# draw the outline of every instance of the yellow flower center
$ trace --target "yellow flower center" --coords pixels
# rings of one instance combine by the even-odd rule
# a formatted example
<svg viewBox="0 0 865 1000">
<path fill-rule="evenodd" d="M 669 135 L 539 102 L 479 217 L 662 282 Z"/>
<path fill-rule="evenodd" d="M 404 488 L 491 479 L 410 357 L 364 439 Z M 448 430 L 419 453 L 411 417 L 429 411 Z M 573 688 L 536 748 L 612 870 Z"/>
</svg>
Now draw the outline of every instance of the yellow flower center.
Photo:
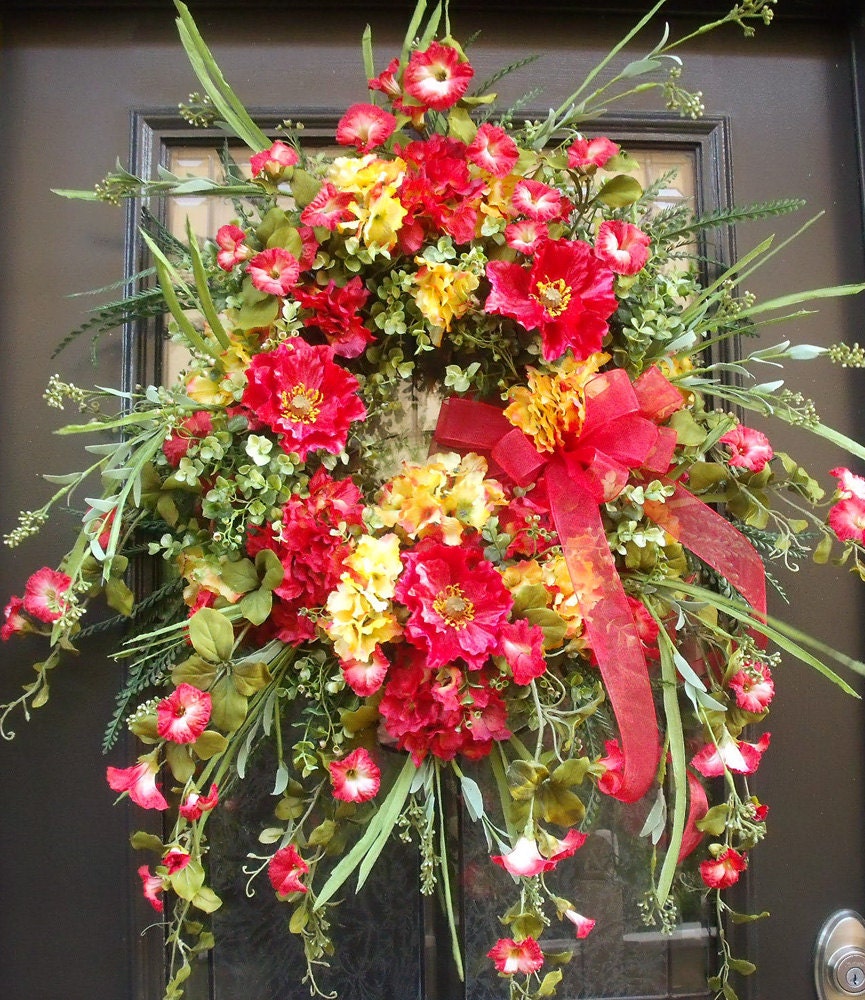
<svg viewBox="0 0 865 1000">
<path fill-rule="evenodd" d="M 318 416 L 323 396 L 319 390 L 308 388 L 300 382 L 290 390 L 281 392 L 282 413 L 285 418 L 298 423 L 311 424 L 315 422 Z"/>
<path fill-rule="evenodd" d="M 571 298 L 571 289 L 562 278 L 551 281 L 537 281 L 535 292 L 531 296 L 539 302 L 549 315 L 556 318 L 567 309 Z"/>
<path fill-rule="evenodd" d="M 465 628 L 469 622 L 473 620 L 475 615 L 473 603 L 467 598 L 459 585 L 453 584 L 446 587 L 438 593 L 433 604 L 434 609 L 444 620 L 449 626 L 458 630 Z"/>
</svg>

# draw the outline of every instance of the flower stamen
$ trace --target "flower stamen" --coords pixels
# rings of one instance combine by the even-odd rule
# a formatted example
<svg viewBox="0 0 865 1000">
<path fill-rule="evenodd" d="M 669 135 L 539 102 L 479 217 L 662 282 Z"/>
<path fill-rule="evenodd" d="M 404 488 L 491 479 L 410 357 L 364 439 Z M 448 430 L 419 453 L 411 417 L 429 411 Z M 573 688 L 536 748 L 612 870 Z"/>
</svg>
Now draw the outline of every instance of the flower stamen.
<svg viewBox="0 0 865 1000">
<path fill-rule="evenodd" d="M 281 392 L 282 413 L 285 418 L 298 423 L 311 424 L 315 422 L 318 417 L 323 395 L 319 390 L 306 387 L 303 383 L 299 383 L 290 390 Z"/>
<path fill-rule="evenodd" d="M 461 587 L 456 584 L 451 584 L 438 593 L 433 603 L 433 608 L 444 620 L 451 627 L 459 630 L 465 628 L 475 617 L 474 605 L 465 595 Z"/>
</svg>

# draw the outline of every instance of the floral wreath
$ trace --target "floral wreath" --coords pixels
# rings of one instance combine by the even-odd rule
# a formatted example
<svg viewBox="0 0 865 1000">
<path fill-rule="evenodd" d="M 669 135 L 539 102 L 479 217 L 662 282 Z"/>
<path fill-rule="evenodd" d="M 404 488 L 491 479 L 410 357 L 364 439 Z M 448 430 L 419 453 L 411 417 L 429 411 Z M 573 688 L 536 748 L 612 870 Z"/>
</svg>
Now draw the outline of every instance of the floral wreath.
<svg viewBox="0 0 865 1000">
<path fill-rule="evenodd" d="M 101 309 L 93 323 L 105 330 L 135 315 L 165 314 L 169 336 L 189 353 L 176 383 L 132 392 L 81 389 L 53 376 L 45 395 L 50 406 L 78 405 L 89 419 L 65 433 L 114 432 L 88 471 L 58 479 L 58 492 L 5 537 L 12 546 L 33 535 L 88 476 L 101 476 L 102 495 L 89 500 L 76 543 L 57 568 L 40 568 L 6 607 L 2 637 L 44 635 L 51 649 L 3 719 L 46 703 L 50 670 L 92 632 L 116 625 L 125 677 L 104 748 L 126 727 L 145 748 L 130 767 L 107 767 L 107 783 L 139 807 L 172 816 L 162 837 L 139 832 L 132 844 L 157 856 L 139 869 L 144 895 L 165 918 L 172 965 L 166 997 L 181 997 L 193 956 L 213 945 L 205 918 L 222 904 L 209 882 L 207 821 L 233 793 L 256 746 L 274 746 L 276 813 L 254 870 L 292 910 L 290 929 L 303 939 L 311 991 L 331 949 L 328 914 L 351 877 L 360 886 L 395 830 L 418 842 L 424 893 L 440 882 L 460 968 L 443 814 L 442 777 L 448 773 L 516 892 L 488 956 L 516 998 L 551 996 L 563 974 L 542 935 L 554 918 L 571 924 L 578 940 L 591 933 L 596 919 L 553 891 L 545 878 L 583 846 L 600 796 L 640 809 L 653 860 L 645 875 L 644 920 L 671 928 L 685 894 L 715 895 L 720 959 L 709 988 L 734 999 L 731 976 L 754 968 L 729 950 L 724 891 L 736 883 L 765 832 L 767 808 L 747 788 L 770 739 L 749 734 L 768 715 L 780 653 L 796 656 L 853 693 L 825 661 L 862 666 L 767 615 L 765 562 L 813 556 L 862 569 L 865 479 L 838 467 L 832 494 L 742 418 L 747 411 L 809 429 L 865 460 L 865 448 L 821 424 L 810 401 L 752 378 L 756 365 L 828 356 L 842 365 L 861 364 L 859 347 L 778 344 L 745 352 L 742 340 L 801 300 L 860 292 L 862 285 L 815 290 L 760 303 L 735 287 L 762 259 L 764 244 L 708 282 L 687 249 L 703 232 L 800 208 L 787 200 L 694 217 L 684 205 L 664 208 L 633 177 L 634 160 L 611 139 L 582 131 L 597 109 L 640 89 L 661 88 L 667 107 L 697 117 L 702 97 L 681 87 L 680 40 L 667 38 L 591 91 L 597 72 L 545 120 L 516 122 L 516 109 L 499 112 L 488 86 L 472 91 L 474 70 L 439 4 L 429 16 L 419 2 L 400 54 L 376 74 L 369 35 L 363 40 L 370 101 L 349 107 L 336 128 L 339 157 L 304 149 L 301 126 L 286 122 L 276 140 L 260 131 L 227 84 L 180 0 L 179 34 L 205 92 L 182 107 L 189 122 L 220 125 L 252 149 L 247 177 L 227 155 L 223 181 L 114 172 L 85 197 L 107 201 L 192 192 L 233 199 L 237 216 L 211 239 L 178 241 L 148 215 L 141 230 L 154 264 L 135 296 Z M 407 462 L 405 411 L 431 390 L 444 397 L 432 439 Z M 143 550 L 164 568 L 157 591 L 136 596 L 126 582 L 131 560 Z M 771 0 L 747 0 L 701 30 L 771 21 Z M 82 617 L 100 595 L 118 616 L 89 626 Z M 619 55 L 663 4 L 658 3 L 603 63 Z M 718 343 L 730 344 L 735 362 L 712 360 Z"/>
</svg>

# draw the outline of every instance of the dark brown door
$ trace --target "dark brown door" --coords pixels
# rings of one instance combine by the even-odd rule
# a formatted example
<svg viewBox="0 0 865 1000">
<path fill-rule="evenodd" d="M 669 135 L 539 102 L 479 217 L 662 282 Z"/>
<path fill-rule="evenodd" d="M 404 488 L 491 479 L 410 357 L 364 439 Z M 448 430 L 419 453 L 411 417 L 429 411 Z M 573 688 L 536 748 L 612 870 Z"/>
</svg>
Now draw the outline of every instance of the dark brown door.
<svg viewBox="0 0 865 1000">
<path fill-rule="evenodd" d="M 117 384 L 126 362 L 120 332 L 100 340 L 93 370 L 90 336 L 82 336 L 55 361 L 51 353 L 92 302 L 69 295 L 118 282 L 125 275 L 127 222 L 122 209 L 62 200 L 50 188 L 87 188 L 127 155 L 133 112 L 171 111 L 196 85 L 174 33 L 172 4 L 19 4 L 3 23 L 0 183 L 4 196 L 4 237 L 0 242 L 0 331 L 2 346 L 0 530 L 9 530 L 19 510 L 37 508 L 50 493 L 39 472 L 72 472 L 84 456 L 51 432 L 72 417 L 46 408 L 40 394 L 55 369 L 79 385 Z M 89 649 L 54 672 L 51 701 L 27 723 L 14 718 L 15 739 L 0 746 L 0 997 L 12 1000 L 148 1000 L 159 995 L 159 956 L 137 934 L 146 921 L 127 841 L 127 808 L 113 806 L 104 775 L 101 736 L 118 684 L 118 665 Z M 688 79 L 704 91 L 708 112 L 730 119 L 729 161 L 721 165 L 737 203 L 803 195 L 809 203 L 801 218 L 739 229 L 738 248 L 745 251 L 771 231 L 787 236 L 810 213 L 826 214 L 748 285 L 758 296 L 863 279 L 865 270 L 855 74 L 851 46 L 857 14 L 834 18 L 835 5 L 781 3 L 778 21 L 751 41 L 734 32 L 705 39 L 685 53 Z M 805 1000 L 814 996 L 810 951 L 822 922 L 835 908 L 865 909 L 863 708 L 791 661 L 778 674 L 779 693 L 771 716 L 772 746 L 760 771 L 758 793 L 771 807 L 768 840 L 754 851 L 749 887 L 754 907 L 774 914 L 753 929 L 751 952 L 760 969 L 751 986 L 753 998 Z M 364 95 L 358 39 L 368 18 L 382 60 L 401 36 L 406 4 L 323 3 L 191 5 L 232 85 L 251 107 L 288 114 L 338 109 Z M 632 18 L 587 13 L 588 4 L 556 3 L 490 5 L 453 2 L 456 35 L 483 29 L 472 54 L 482 76 L 533 51 L 543 60 L 506 83 L 513 96 L 542 82 L 538 110 L 555 103 L 629 25 Z M 817 632 L 854 655 L 863 656 L 863 591 L 840 569 L 830 582 L 803 567 L 790 586 L 798 626 Z M 842 372 L 825 364 L 789 371 L 790 386 L 820 400 L 823 420 L 855 436 L 865 433 L 861 374 Z M 68 546 L 75 520 L 72 514 L 18 549 L 0 552 L 1 596 L 16 592 L 34 567 L 55 563 Z M 778 335 L 825 344 L 859 337 L 865 306 L 855 299 L 827 305 Z M 26 680 L 36 649 L 6 643 L 1 650 L 0 691 L 5 702 Z M 785 446 L 822 480 L 844 456 L 813 449 L 807 435 L 791 432 Z M 628 983 L 599 995 L 626 996 Z"/>
</svg>

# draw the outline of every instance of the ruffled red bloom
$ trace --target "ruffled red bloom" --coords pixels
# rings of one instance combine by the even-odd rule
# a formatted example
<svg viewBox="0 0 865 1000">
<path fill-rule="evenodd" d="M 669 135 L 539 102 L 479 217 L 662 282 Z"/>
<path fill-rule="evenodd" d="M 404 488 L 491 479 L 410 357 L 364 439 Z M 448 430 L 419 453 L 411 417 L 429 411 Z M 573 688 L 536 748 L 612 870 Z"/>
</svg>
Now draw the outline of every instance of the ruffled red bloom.
<svg viewBox="0 0 865 1000">
<path fill-rule="evenodd" d="M 707 886 L 714 889 L 725 889 L 737 883 L 741 873 L 747 868 L 747 860 L 745 855 L 741 854 L 732 848 L 726 848 L 717 858 L 703 861 L 699 866 L 702 879 Z"/>
<path fill-rule="evenodd" d="M 518 942 L 511 938 L 499 939 L 486 955 L 494 961 L 497 970 L 501 973 L 508 975 L 512 975 L 516 973 L 529 974 L 537 972 L 542 968 L 544 960 L 540 946 L 534 938 L 528 937 Z"/>
<path fill-rule="evenodd" d="M 304 286 L 295 290 L 294 296 L 304 308 L 312 311 L 312 315 L 304 319 L 304 327 L 319 329 L 338 357 L 357 358 L 375 338 L 371 332 L 362 322 L 360 311 L 367 301 L 369 295 L 360 277 L 355 276 L 341 287 L 332 279 L 326 287 Z"/>
<path fill-rule="evenodd" d="M 40 621 L 49 624 L 59 621 L 67 607 L 66 597 L 72 582 L 68 575 L 46 566 L 32 574 L 26 582 L 22 609 Z"/>
<path fill-rule="evenodd" d="M 568 165 L 573 169 L 583 169 L 593 167 L 602 167 L 614 156 L 619 152 L 620 147 L 609 139 L 605 137 L 597 137 L 592 139 L 578 138 L 568 149 Z"/>
<path fill-rule="evenodd" d="M 755 429 L 742 425 L 738 425 L 719 439 L 722 444 L 726 444 L 731 449 L 731 454 L 727 461 L 730 466 L 745 468 L 752 472 L 759 473 L 774 456 L 774 452 L 766 435 Z"/>
<path fill-rule="evenodd" d="M 300 272 L 300 262 L 288 251 L 280 247 L 273 247 L 259 253 L 249 261 L 246 269 L 255 288 L 266 293 L 284 297 L 293 289 L 297 282 Z"/>
<path fill-rule="evenodd" d="M 336 230 L 339 224 L 354 218 L 349 206 L 353 203 L 355 196 L 349 192 L 340 192 L 331 182 L 325 182 L 311 202 L 303 210 L 300 216 L 301 222 L 309 226 L 326 228 L 332 231 Z"/>
<path fill-rule="evenodd" d="M 273 180 L 280 180 L 285 174 L 286 169 L 294 166 L 299 160 L 298 154 L 294 148 L 278 140 L 268 149 L 255 154 L 250 159 L 251 175 L 256 178 L 263 175 Z"/>
<path fill-rule="evenodd" d="M 191 862 L 191 856 L 188 852 L 175 848 L 173 848 L 166 853 L 162 859 L 162 863 L 166 868 L 169 874 L 172 875 L 179 871 L 183 870 Z"/>
<path fill-rule="evenodd" d="M 320 449 L 337 455 L 345 446 L 351 423 L 366 418 L 366 410 L 358 394 L 359 383 L 355 377 L 333 362 L 333 349 L 323 345 L 310 345 L 298 338 L 280 345 L 274 352 L 256 354 L 247 370 L 247 384 L 241 400 L 242 405 L 278 434 L 281 447 L 288 453 L 296 453 L 303 462 L 309 453 Z"/>
<path fill-rule="evenodd" d="M 187 683 L 181 683 L 169 696 L 161 700 L 157 707 L 157 731 L 160 737 L 179 744 L 191 743 L 198 739 L 207 726 L 212 710 L 212 700 L 210 694 Z"/>
<path fill-rule="evenodd" d="M 649 256 L 649 236 L 635 225 L 619 220 L 607 220 L 600 225 L 595 241 L 595 255 L 615 273 L 625 275 L 637 274 L 645 265 Z"/>
<path fill-rule="evenodd" d="M 337 142 L 342 145 L 354 145 L 360 154 L 364 154 L 379 146 L 387 140 L 397 127 L 397 120 L 393 115 L 375 105 L 358 103 L 350 106 L 338 123 L 335 134 Z"/>
<path fill-rule="evenodd" d="M 570 348 L 577 360 L 582 360 L 601 349 L 608 327 L 607 319 L 617 310 L 618 302 L 613 292 L 614 274 L 598 261 L 589 245 L 581 241 L 557 240 L 543 243 L 529 268 L 503 261 L 490 261 L 487 266 L 487 276 L 493 288 L 484 306 L 487 313 L 512 317 L 527 330 L 539 329 L 541 337 L 543 357 L 548 361 L 556 360 Z"/>
<path fill-rule="evenodd" d="M 474 74 L 469 62 L 463 61 L 459 52 L 455 47 L 433 41 L 426 50 L 412 52 L 404 74 L 403 85 L 404 92 L 417 101 L 426 109 L 441 111 L 451 107 L 464 95 Z"/>
<path fill-rule="evenodd" d="M 389 662 L 382 652 L 380 647 L 376 647 L 371 659 L 366 662 L 354 660 L 350 661 L 342 661 L 340 665 L 343 676 L 349 687 L 360 697 L 367 697 L 379 689 L 382 685 L 388 672 Z"/>
<path fill-rule="evenodd" d="M 467 149 L 467 155 L 474 164 L 495 177 L 503 177 L 509 174 L 519 159 L 519 150 L 513 138 L 502 127 L 484 123 L 479 126 L 475 137 Z"/>
<path fill-rule="evenodd" d="M 245 242 L 247 234 L 237 226 L 232 224 L 226 224 L 219 228 L 216 235 L 216 242 L 220 249 L 217 254 L 217 265 L 224 270 L 230 271 L 238 264 L 252 257 L 253 251 Z"/>
<path fill-rule="evenodd" d="M 396 597 L 410 612 L 404 631 L 409 641 L 426 652 L 429 667 L 435 670 L 461 658 L 474 670 L 478 670 L 499 647 L 499 634 L 513 606 L 513 601 L 498 572 L 485 558 L 481 549 L 470 545 L 448 546 L 430 537 L 402 556 L 405 569 L 397 583 Z"/>
<path fill-rule="evenodd" d="M 268 865 L 268 876 L 273 887 L 280 896 L 286 896 L 294 892 L 306 893 L 308 889 L 300 880 L 301 876 L 309 872 L 309 867 L 299 854 L 295 846 L 291 844 L 278 850 L 272 857 Z"/>
<path fill-rule="evenodd" d="M 202 440 L 213 432 L 213 426 L 212 415 L 207 411 L 202 410 L 195 412 L 181 421 L 164 440 L 162 450 L 171 466 L 177 469 L 182 458 L 186 456 L 194 439 Z"/>
<path fill-rule="evenodd" d="M 365 748 L 358 748 L 343 759 L 330 762 L 328 766 L 334 797 L 342 801 L 357 803 L 369 801 L 377 795 L 380 787 L 381 771 Z"/>
<path fill-rule="evenodd" d="M 219 801 L 218 788 L 217 784 L 211 784 L 210 789 L 207 795 L 202 795 L 196 791 L 190 792 L 178 808 L 180 815 L 191 822 L 200 819 L 203 814 L 210 811 L 216 807 Z"/>
</svg>

